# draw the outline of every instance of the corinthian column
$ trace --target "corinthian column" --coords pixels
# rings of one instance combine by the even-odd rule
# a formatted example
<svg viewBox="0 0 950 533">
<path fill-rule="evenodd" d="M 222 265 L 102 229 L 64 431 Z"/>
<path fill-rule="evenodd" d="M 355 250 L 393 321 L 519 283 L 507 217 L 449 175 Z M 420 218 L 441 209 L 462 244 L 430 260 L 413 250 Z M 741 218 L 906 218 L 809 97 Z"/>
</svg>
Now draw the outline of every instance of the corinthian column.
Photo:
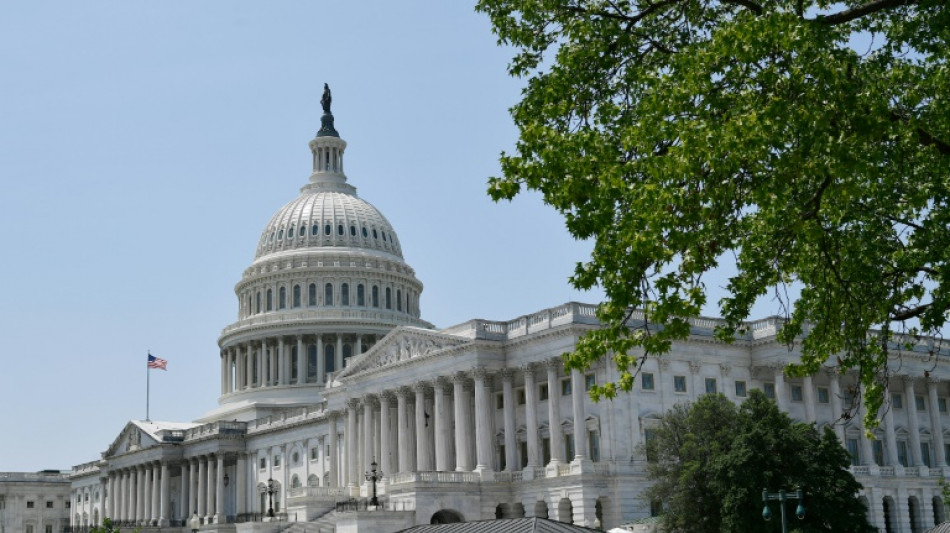
<svg viewBox="0 0 950 533">
<path fill-rule="evenodd" d="M 551 464 L 554 465 L 564 462 L 564 455 L 563 438 L 560 423 L 560 390 L 557 375 L 557 371 L 561 364 L 559 359 L 547 360 L 545 364 L 547 372 L 549 419 L 550 446 Z"/>
<path fill-rule="evenodd" d="M 400 387 L 397 391 L 397 436 L 398 458 L 398 472 L 408 472 L 414 470 L 414 466 L 410 464 L 411 451 L 409 447 L 410 440 L 409 435 L 407 404 L 407 399 L 409 392 L 408 387 Z"/>
<path fill-rule="evenodd" d="M 415 385 L 415 414 L 416 436 L 416 470 L 421 471 L 432 471 L 432 459 L 429 439 L 428 438 L 428 422 L 425 404 L 425 399 L 427 384 L 423 382 L 417 382 Z"/>
<path fill-rule="evenodd" d="M 357 410 L 360 402 L 355 398 L 348 401 L 346 436 L 347 458 L 348 486 L 352 489 L 358 486 L 359 473 L 358 472 L 358 457 L 359 453 L 358 449 L 357 424 Z"/>
<path fill-rule="evenodd" d="M 528 463 L 527 468 L 540 466 L 539 454 L 540 448 L 538 436 L 537 397 L 537 387 L 535 379 L 534 368 L 533 363 L 522 367 L 524 374 L 526 407 L 525 411 L 526 415 L 526 443 L 528 455 Z"/>
<path fill-rule="evenodd" d="M 935 467 L 943 467 L 947 466 L 946 457 L 944 446 L 943 430 L 939 408 L 938 393 L 937 387 L 939 382 L 933 378 L 927 379 L 927 385 L 930 407 L 931 431 L 934 441 L 934 449 L 936 461 Z"/>
<path fill-rule="evenodd" d="M 328 432 L 330 452 L 329 463 L 330 474 L 329 478 L 331 487 L 337 487 L 339 483 L 338 450 L 338 434 L 336 422 L 338 416 L 334 413 L 329 414 L 329 425 Z"/>
<path fill-rule="evenodd" d="M 911 455 L 913 462 L 912 466 L 919 466 L 923 465 L 921 454 L 920 437 L 920 430 L 915 391 L 915 379 L 909 377 L 905 377 L 904 382 L 905 394 L 906 398 L 905 403 L 908 415 L 908 428 L 910 439 Z"/>
<path fill-rule="evenodd" d="M 492 435 L 488 403 L 488 386 L 486 381 L 489 377 L 485 368 L 476 368 L 473 373 L 475 385 L 476 437 L 476 454 L 477 464 L 475 470 L 480 472 L 493 470 L 492 465 Z"/>
<path fill-rule="evenodd" d="M 390 444 L 391 438 L 390 405 L 392 397 L 390 391 L 385 391 L 379 396 L 380 412 L 380 468 L 386 478 L 392 475 L 392 464 Z"/>
<path fill-rule="evenodd" d="M 513 386 L 514 369 L 505 368 L 500 371 L 502 382 L 502 393 L 505 445 L 505 461 L 506 465 L 505 470 L 510 471 L 518 470 L 521 466 L 517 464 L 517 456 L 518 458 L 516 437 Z"/>
<path fill-rule="evenodd" d="M 456 471 L 470 471 L 472 467 L 466 428 L 468 417 L 468 399 L 465 389 L 466 379 L 463 374 L 456 374 L 453 378 L 454 407 L 455 421 Z"/>
<path fill-rule="evenodd" d="M 582 461 L 588 458 L 587 441 L 586 416 L 584 406 L 584 398 L 585 392 L 584 375 L 574 368 L 571 372 L 572 400 L 575 456 L 573 460 L 578 461 Z"/>
<path fill-rule="evenodd" d="M 446 471 L 450 470 L 449 459 L 449 441 L 450 437 L 448 432 L 446 400 L 445 395 L 446 380 L 440 376 L 433 383 L 434 405 L 434 425 L 435 447 L 435 469 L 438 471 Z"/>
</svg>

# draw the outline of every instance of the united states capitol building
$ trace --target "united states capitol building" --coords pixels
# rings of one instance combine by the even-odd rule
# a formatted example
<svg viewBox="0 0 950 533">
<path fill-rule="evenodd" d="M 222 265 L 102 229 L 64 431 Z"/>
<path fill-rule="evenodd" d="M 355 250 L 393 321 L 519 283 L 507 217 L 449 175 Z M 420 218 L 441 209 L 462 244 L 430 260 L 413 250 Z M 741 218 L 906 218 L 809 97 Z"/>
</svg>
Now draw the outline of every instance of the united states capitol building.
<svg viewBox="0 0 950 533">
<path fill-rule="evenodd" d="M 866 438 L 858 415 L 835 425 L 855 387 L 856 377 L 831 371 L 800 379 L 785 377 L 782 366 L 798 357 L 775 339 L 780 322 L 771 318 L 748 323 L 747 333 L 731 345 L 714 340 L 715 318 L 694 321 L 689 339 L 676 343 L 667 357 L 647 360 L 631 394 L 594 404 L 585 393 L 591 385 L 619 379 L 615 368 L 602 362 L 586 372 L 565 372 L 561 358 L 585 332 L 598 327 L 594 306 L 572 302 L 520 316 L 473 320 L 439 330 L 424 319 L 419 305 L 423 286 L 403 256 L 398 233 L 375 207 L 359 197 L 343 171 L 346 143 L 336 132 L 327 97 L 320 131 L 309 143 L 313 171 L 297 196 L 275 212 L 254 245 L 254 257 L 236 285 L 237 317 L 220 335 L 219 404 L 194 422 L 130 421 L 98 459 L 74 467 L 65 482 L 68 522 L 22 511 L 3 531 L 34 533 L 81 529 L 109 517 L 123 525 L 176 531 L 196 515 L 203 531 L 393 532 L 418 524 L 514 517 L 544 517 L 605 530 L 652 516 L 663 504 L 644 499 L 646 460 L 640 448 L 667 409 L 715 391 L 739 402 L 754 388 L 762 389 L 797 420 L 831 425 L 853 458 L 852 471 L 863 485 L 870 521 L 883 531 L 918 533 L 946 519 L 939 486 L 950 454 L 950 365 L 935 364 L 926 349 L 902 353 L 901 374 L 890 381 L 891 402 L 873 439 Z M 0 482 L 0 512 L 26 500 Z"/>
</svg>

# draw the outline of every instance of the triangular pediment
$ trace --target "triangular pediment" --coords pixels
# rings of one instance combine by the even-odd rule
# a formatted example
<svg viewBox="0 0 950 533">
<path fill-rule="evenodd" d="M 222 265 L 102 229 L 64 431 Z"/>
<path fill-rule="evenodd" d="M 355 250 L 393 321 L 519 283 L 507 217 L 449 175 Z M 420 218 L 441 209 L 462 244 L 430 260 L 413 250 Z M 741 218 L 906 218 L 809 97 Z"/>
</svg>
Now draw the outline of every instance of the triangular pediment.
<svg viewBox="0 0 950 533">
<path fill-rule="evenodd" d="M 346 379 L 361 374 L 389 367 L 394 367 L 407 364 L 418 359 L 433 357 L 472 341 L 462 337 L 437 333 L 430 330 L 405 326 L 393 330 L 378 343 L 365 353 L 352 359 L 338 377 L 338 379 Z"/>
<path fill-rule="evenodd" d="M 181 440 L 173 438 L 177 434 L 182 434 L 186 430 L 197 425 L 193 423 L 185 423 L 142 421 L 129 421 L 103 455 L 104 458 L 116 456 L 149 448 L 165 442 L 175 442 Z"/>
</svg>

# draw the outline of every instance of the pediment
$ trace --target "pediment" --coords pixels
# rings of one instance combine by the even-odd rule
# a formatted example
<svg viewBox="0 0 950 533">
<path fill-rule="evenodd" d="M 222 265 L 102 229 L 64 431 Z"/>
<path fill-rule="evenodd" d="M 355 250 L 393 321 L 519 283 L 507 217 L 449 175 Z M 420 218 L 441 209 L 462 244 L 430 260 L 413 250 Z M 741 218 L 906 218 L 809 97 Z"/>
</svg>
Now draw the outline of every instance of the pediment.
<svg viewBox="0 0 950 533">
<path fill-rule="evenodd" d="M 470 342 L 469 339 L 438 333 L 420 328 L 408 327 L 401 327 L 392 331 L 378 343 L 365 353 L 352 359 L 345 369 L 339 374 L 339 379 L 351 378 L 357 375 L 389 367 L 395 367 L 409 363 L 415 360 L 432 357 L 454 348 Z"/>
<path fill-rule="evenodd" d="M 135 421 L 129 421 L 122 431 L 105 453 L 104 457 L 110 457 L 136 451 L 156 445 L 158 441 L 150 435 L 145 429 L 137 425 Z"/>
</svg>

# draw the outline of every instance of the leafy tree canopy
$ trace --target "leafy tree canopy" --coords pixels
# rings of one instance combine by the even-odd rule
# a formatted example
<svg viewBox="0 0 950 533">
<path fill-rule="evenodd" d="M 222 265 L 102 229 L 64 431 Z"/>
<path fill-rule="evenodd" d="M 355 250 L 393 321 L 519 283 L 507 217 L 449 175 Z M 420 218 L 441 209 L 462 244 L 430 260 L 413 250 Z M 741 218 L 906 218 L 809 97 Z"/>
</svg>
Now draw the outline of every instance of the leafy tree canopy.
<svg viewBox="0 0 950 533">
<path fill-rule="evenodd" d="M 760 391 L 754 390 L 740 408 L 720 394 L 705 395 L 691 406 L 680 404 L 667 413 L 646 446 L 649 476 L 655 483 L 646 493 L 651 500 L 664 503 L 662 518 L 668 531 L 708 533 L 743 531 L 781 531 L 779 502 L 769 502 L 774 519 L 769 524 L 763 521 L 762 488 L 770 491 L 803 489 L 806 512 L 803 520 L 795 519 L 796 500 L 785 503 L 791 531 L 855 533 L 875 531 L 867 522 L 865 505 L 856 496 L 860 486 L 848 469 L 849 457 L 830 428 L 820 435 L 813 425 L 794 422 Z"/>
<path fill-rule="evenodd" d="M 564 216 L 571 235 L 595 241 L 590 261 L 578 265 L 570 282 L 581 290 L 601 285 L 607 298 L 597 313 L 606 326 L 585 336 L 566 364 L 580 369 L 609 353 L 620 372 L 619 380 L 593 389 L 595 399 L 631 389 L 640 358 L 662 354 L 689 332 L 689 318 L 697 317 L 708 299 L 703 276 L 726 259 L 738 267 L 718 305 L 726 324 L 716 334 L 728 341 L 740 331 L 756 299 L 773 291 L 787 306 L 780 341 L 801 344 L 802 360 L 792 373 L 814 373 L 826 360 L 859 373 L 872 423 L 884 396 L 888 349 L 917 334 L 937 335 L 948 319 L 950 284 L 950 2 L 940 0 L 478 0 L 477 9 L 489 16 L 500 43 L 515 48 L 510 74 L 528 79 L 521 100 L 511 111 L 521 134 L 515 152 L 501 155 L 502 177 L 491 178 L 488 191 L 495 200 L 513 198 L 523 188 L 536 190 Z M 783 297 L 789 283 L 802 288 L 794 303 Z M 642 320 L 630 321 L 631 308 L 643 310 Z"/>
</svg>

